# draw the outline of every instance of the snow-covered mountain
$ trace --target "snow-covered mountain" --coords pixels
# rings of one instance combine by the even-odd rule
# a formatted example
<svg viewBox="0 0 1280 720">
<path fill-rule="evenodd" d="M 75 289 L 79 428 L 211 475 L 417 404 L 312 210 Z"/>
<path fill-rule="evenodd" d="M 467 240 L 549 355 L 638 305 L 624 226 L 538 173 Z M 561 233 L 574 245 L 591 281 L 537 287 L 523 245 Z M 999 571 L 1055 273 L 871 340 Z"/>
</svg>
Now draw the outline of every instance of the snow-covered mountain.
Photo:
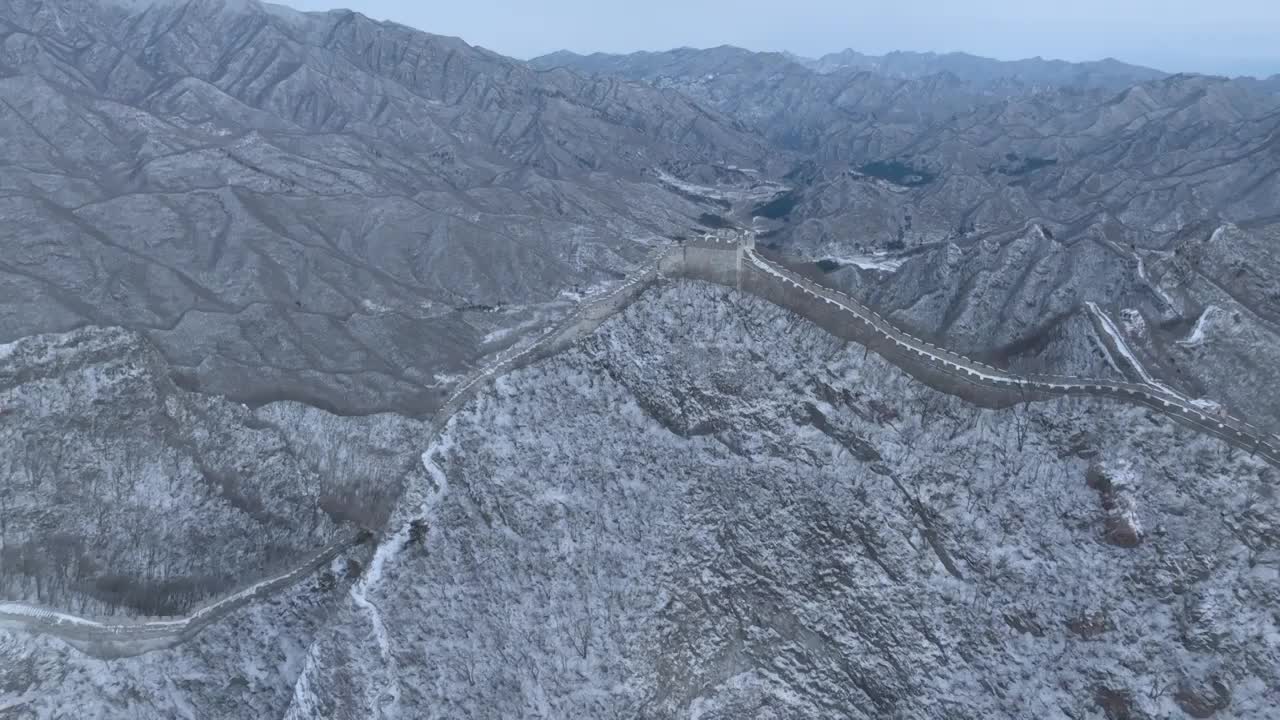
<svg viewBox="0 0 1280 720">
<path fill-rule="evenodd" d="M 352 12 L 302 13 L 252 0 L 0 0 L 0 718 L 992 718 L 1272 718 L 1280 669 L 1276 447 L 1280 447 L 1280 265 L 1280 97 L 1267 82 L 1165 74 L 1120 64 L 1001 63 L 965 56 L 847 54 L 818 62 L 727 47 L 616 56 L 557 54 L 528 63 Z"/>
<path fill-rule="evenodd" d="M 1279 405 L 1252 390 L 1271 386 L 1274 363 L 1246 364 L 1226 355 L 1280 354 L 1271 300 L 1238 297 L 1215 266 L 1253 267 L 1272 278 L 1274 265 L 1255 248 L 1275 245 L 1280 179 L 1280 97 L 1256 80 L 1148 73 L 1110 63 L 1078 65 L 1030 62 L 1024 66 L 963 57 L 894 55 L 899 61 L 920 60 L 919 73 L 857 67 L 818 72 L 792 56 L 722 47 L 624 55 L 551 55 L 531 61 L 536 67 L 560 67 L 682 91 L 735 118 L 806 159 L 789 174 L 790 192 L 753 208 L 744 218 L 776 252 L 821 263 L 829 282 L 856 293 L 916 331 L 949 346 L 1045 371 L 1071 372 L 1084 336 L 1077 333 L 1055 352 L 1044 352 L 1048 338 L 1060 330 L 1087 326 L 1086 302 L 1100 303 L 1110 314 L 1136 314 L 1131 340 L 1147 364 L 1162 367 L 1165 379 L 1187 393 L 1249 406 L 1259 421 L 1280 429 Z M 1211 304 L 1231 303 L 1242 325 L 1222 347 L 1221 361 L 1192 361 L 1177 343 Z M 1251 239 L 1244 243 L 1217 243 L 1201 265 L 1178 262 L 1183 248 L 1200 245 L 1224 227 Z M 901 269 L 890 273 L 837 259 L 889 255 Z M 1000 84 L 995 78 L 1044 71 L 1054 78 L 1040 85 Z M 1234 381 L 1225 383 L 1213 377 L 1224 364 L 1232 367 Z M 1103 83 L 1096 72 L 1116 71 Z"/>
<path fill-rule="evenodd" d="M 13 636 L 4 647 L 7 682 L 23 687 L 22 712 L 55 714 L 69 695 L 94 698 L 83 717 L 168 716 L 185 707 L 212 708 L 225 717 L 346 717 L 809 716 L 963 718 L 1013 715 L 1098 717 L 1267 717 L 1280 656 L 1274 606 L 1274 468 L 1157 415 L 1104 400 L 1070 399 L 987 411 L 921 385 L 890 364 L 761 299 L 698 282 L 680 281 L 652 290 L 570 351 L 504 376 L 456 415 L 414 466 L 395 526 L 414 518 L 380 546 L 371 571 L 342 599 L 343 565 L 262 605 L 248 606 L 180 647 L 104 664 L 49 641 Z"/>
</svg>

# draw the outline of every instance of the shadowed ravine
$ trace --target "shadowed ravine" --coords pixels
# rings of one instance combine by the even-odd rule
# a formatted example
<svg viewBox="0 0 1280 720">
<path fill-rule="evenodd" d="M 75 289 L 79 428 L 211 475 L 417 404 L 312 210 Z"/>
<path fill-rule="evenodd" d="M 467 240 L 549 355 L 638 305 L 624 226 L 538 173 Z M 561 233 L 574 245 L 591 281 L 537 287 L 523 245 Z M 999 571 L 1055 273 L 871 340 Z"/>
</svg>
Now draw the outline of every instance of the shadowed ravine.
<svg viewBox="0 0 1280 720">
<path fill-rule="evenodd" d="M 665 248 L 612 292 L 583 302 L 576 311 L 532 341 L 500 353 L 465 379 L 433 419 L 424 447 L 432 448 L 452 416 L 492 379 L 556 354 L 591 332 L 665 277 L 681 277 L 725 285 L 760 297 L 801 316 L 834 335 L 863 345 L 929 386 L 986 407 L 1003 407 L 1067 395 L 1107 398 L 1152 408 L 1181 423 L 1280 466 L 1280 440 L 1227 413 L 1209 413 L 1157 383 L 1119 383 L 1080 378 L 1017 375 L 965 357 L 908 334 L 844 293 L 817 285 L 756 254 L 752 237 L 737 238 L 708 236 Z M 364 538 L 358 536 L 322 549 L 287 571 L 214 602 L 185 617 L 123 623 L 99 621 L 17 603 L 0 603 L 0 626 L 52 634 L 93 656 L 115 657 L 135 655 L 182 643 L 239 607 L 286 589 Z M 387 535 L 379 555 L 397 551 L 384 543 L 404 542 L 410 523 L 420 519 L 415 513 Z M 353 594 L 378 626 L 377 608 Z M 367 573 L 360 588 L 378 580 Z"/>
</svg>

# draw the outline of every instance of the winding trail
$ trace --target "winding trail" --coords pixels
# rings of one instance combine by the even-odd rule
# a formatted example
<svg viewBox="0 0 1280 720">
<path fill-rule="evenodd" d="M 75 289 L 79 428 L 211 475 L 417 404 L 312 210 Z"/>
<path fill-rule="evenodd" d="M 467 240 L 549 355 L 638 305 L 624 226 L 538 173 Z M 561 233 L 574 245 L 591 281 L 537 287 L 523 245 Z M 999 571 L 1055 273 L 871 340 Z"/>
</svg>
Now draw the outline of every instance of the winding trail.
<svg viewBox="0 0 1280 720">
<path fill-rule="evenodd" d="M 1199 431 L 1213 435 L 1280 468 L 1280 436 L 1267 433 L 1221 410 L 1207 409 L 1160 384 L 1133 361 L 1144 382 L 1132 383 L 1053 375 L 1017 375 L 964 356 L 911 335 L 847 294 L 818 284 L 756 254 L 751 236 L 736 239 L 708 236 L 664 249 L 609 293 L 584 300 L 575 311 L 528 344 L 506 349 L 467 377 L 431 421 L 423 465 L 435 488 L 413 491 L 398 504 L 414 513 L 380 543 L 366 572 L 350 591 L 353 602 L 368 615 L 387 668 L 394 660 L 389 637 L 377 605 L 368 596 L 381 581 L 384 565 L 407 546 L 413 522 L 424 519 L 447 488 L 447 478 L 434 457 L 448 448 L 442 434 L 450 419 L 486 382 L 561 351 L 596 328 L 665 276 L 679 276 L 735 287 L 796 312 L 834 334 L 865 345 L 908 373 L 925 375 L 940 390 L 969 398 L 975 388 L 993 403 L 1005 405 L 1066 395 L 1102 397 L 1149 407 Z M 366 539 L 360 536 L 332 544 L 285 573 L 257 583 L 181 618 L 110 623 L 17 603 L 0 603 L 0 628 L 50 633 L 91 654 L 114 657 L 139 654 L 181 643 L 244 604 L 282 590 Z M 393 708 L 400 699 L 393 677 L 385 686 L 378 703 Z M 304 692 L 308 679 L 304 671 L 295 692 Z"/>
<path fill-rule="evenodd" d="M 192 637 L 205 627 L 253 601 L 265 598 L 298 582 L 343 553 L 372 539 L 372 534 L 362 532 L 337 541 L 314 553 L 286 571 L 262 580 L 206 605 L 183 617 L 159 619 L 135 619 L 119 620 L 87 618 L 22 603 L 0 603 L 0 629 L 14 629 L 55 635 L 88 654 L 103 657 L 125 657 L 176 645 Z"/>
<path fill-rule="evenodd" d="M 369 617 L 383 662 L 379 669 L 385 677 L 377 703 L 384 714 L 394 716 L 400 704 L 400 689 L 396 671 L 397 661 L 392 649 L 390 636 L 377 604 L 369 598 L 369 593 L 382 582 L 386 564 L 403 552 L 413 539 L 415 523 L 426 522 L 435 506 L 448 490 L 447 477 L 436 460 L 436 456 L 447 452 L 452 442 L 441 432 L 436 432 L 427 450 L 421 454 L 422 463 L 433 484 L 432 488 L 412 487 L 399 506 L 417 508 L 414 516 L 402 522 L 398 531 L 379 545 L 366 571 L 350 591 L 351 600 Z"/>
</svg>

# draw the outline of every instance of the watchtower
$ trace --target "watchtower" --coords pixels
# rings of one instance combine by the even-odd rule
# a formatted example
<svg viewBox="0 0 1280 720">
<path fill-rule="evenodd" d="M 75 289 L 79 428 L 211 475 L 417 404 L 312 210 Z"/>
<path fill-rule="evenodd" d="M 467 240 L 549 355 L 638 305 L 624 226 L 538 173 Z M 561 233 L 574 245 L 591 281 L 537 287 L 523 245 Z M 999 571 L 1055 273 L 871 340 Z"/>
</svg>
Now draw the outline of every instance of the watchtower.
<svg viewBox="0 0 1280 720">
<path fill-rule="evenodd" d="M 747 252 L 755 247 L 755 236 L 753 232 L 728 229 L 719 229 L 713 232 L 689 239 L 684 243 L 683 260 L 685 271 L 690 274 L 741 289 L 743 266 Z"/>
</svg>

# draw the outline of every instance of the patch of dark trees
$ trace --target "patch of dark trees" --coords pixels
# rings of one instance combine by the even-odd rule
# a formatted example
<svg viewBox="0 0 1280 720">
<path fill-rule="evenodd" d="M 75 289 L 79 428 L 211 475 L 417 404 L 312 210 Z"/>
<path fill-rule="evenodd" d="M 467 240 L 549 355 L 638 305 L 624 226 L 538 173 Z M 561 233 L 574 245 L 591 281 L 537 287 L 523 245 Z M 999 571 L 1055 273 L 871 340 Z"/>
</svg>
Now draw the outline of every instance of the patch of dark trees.
<svg viewBox="0 0 1280 720">
<path fill-rule="evenodd" d="M 697 219 L 700 224 L 709 228 L 716 229 L 730 228 L 734 225 L 721 216 L 708 213 L 703 213 Z"/>
<path fill-rule="evenodd" d="M 883 180 L 902 187 L 920 187 L 928 184 L 937 178 L 936 174 L 908 163 L 896 160 L 887 160 L 885 161 L 877 161 L 860 166 L 859 171 L 863 174 Z"/>
<path fill-rule="evenodd" d="M 813 161 L 806 160 L 798 164 L 784 176 L 785 180 L 793 184 L 811 184 L 818 180 L 822 175 L 821 167 Z"/>
<path fill-rule="evenodd" d="M 87 549 L 83 539 L 60 533 L 40 545 L 32 543 L 4 546 L 0 553 L 0 586 L 25 583 L 34 590 L 34 600 L 42 604 L 75 607 L 77 598 L 91 598 L 101 604 L 109 615 L 123 609 L 133 614 L 148 616 L 165 616 L 185 613 L 201 601 L 225 591 L 232 583 L 232 578 L 225 576 L 199 575 L 182 575 L 159 579 L 144 578 L 129 574 L 105 571 Z"/>
<path fill-rule="evenodd" d="M 794 191 L 789 191 L 768 202 L 759 205 L 752 210 L 752 217 L 762 217 L 775 220 L 787 218 L 799 202 L 801 198 L 800 194 Z"/>
<path fill-rule="evenodd" d="M 1025 157 L 1020 156 L 1016 153 L 1009 153 L 1005 155 L 1005 159 L 1009 164 L 1005 166 L 996 168 L 996 172 L 1002 175 L 1014 177 L 1025 175 L 1057 164 L 1057 160 L 1053 158 Z"/>
</svg>

